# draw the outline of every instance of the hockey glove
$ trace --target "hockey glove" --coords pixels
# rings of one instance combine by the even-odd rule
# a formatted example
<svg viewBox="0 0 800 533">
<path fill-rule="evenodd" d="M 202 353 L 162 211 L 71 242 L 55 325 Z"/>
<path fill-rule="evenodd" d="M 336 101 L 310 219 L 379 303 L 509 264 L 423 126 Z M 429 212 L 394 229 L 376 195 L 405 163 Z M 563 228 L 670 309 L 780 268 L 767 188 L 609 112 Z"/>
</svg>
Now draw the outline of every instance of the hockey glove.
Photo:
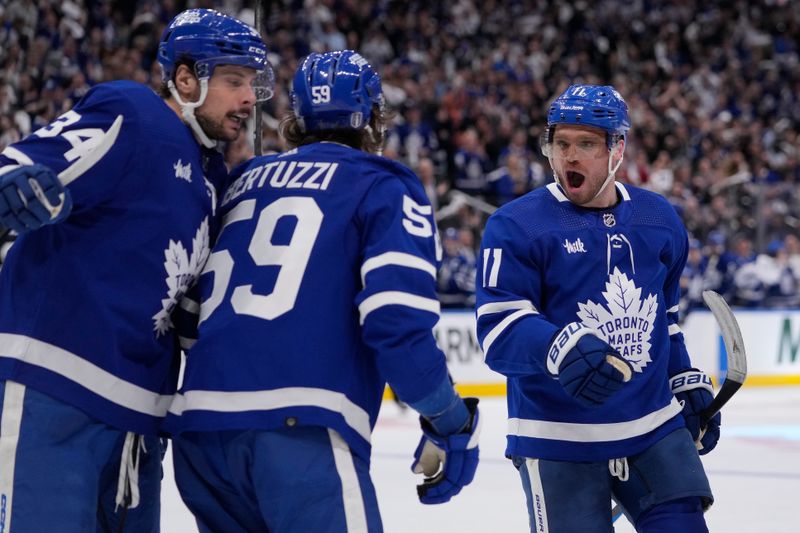
<svg viewBox="0 0 800 533">
<path fill-rule="evenodd" d="M 36 164 L 16 167 L 0 176 L 0 224 L 15 231 L 20 234 L 37 229 L 44 225 L 60 222 L 68 216 L 72 207 L 70 193 L 60 183 L 56 174 L 46 166 Z"/>
<path fill-rule="evenodd" d="M 448 436 L 439 435 L 425 417 L 420 417 L 423 435 L 414 454 L 415 459 L 411 467 L 414 473 L 423 474 L 427 477 L 423 483 L 416 487 L 420 501 L 424 504 L 435 504 L 447 502 L 473 480 L 479 459 L 479 449 L 478 444 L 481 422 L 477 406 L 479 400 L 475 398 L 465 398 L 464 402 L 470 414 L 466 427 L 459 432 Z"/>
<path fill-rule="evenodd" d="M 547 370 L 556 377 L 566 392 L 584 406 L 594 406 L 602 404 L 632 377 L 632 367 L 619 352 L 599 337 L 600 333 L 578 322 L 574 322 L 569 324 L 556 334 L 548 351 Z"/>
<path fill-rule="evenodd" d="M 720 436 L 721 413 L 717 412 L 709 421 L 705 428 L 700 427 L 700 414 L 713 400 L 713 388 L 710 378 L 703 372 L 697 369 L 692 368 L 681 372 L 670 379 L 670 387 L 677 400 L 681 403 L 683 408 L 682 413 L 687 428 L 690 432 L 700 455 L 705 455 L 715 448 Z"/>
</svg>

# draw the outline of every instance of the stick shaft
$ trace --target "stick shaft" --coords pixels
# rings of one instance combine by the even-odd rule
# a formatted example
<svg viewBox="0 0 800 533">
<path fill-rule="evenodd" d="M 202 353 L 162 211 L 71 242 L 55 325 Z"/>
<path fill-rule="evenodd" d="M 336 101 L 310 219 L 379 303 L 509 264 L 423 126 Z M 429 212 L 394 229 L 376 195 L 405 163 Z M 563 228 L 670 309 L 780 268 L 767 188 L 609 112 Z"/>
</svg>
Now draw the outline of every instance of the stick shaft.
<svg viewBox="0 0 800 533">
<path fill-rule="evenodd" d="M 254 155 L 259 156 L 263 154 L 262 139 L 262 109 L 260 103 L 256 101 L 255 105 L 254 116 L 254 129 L 253 136 Z M 263 40 L 264 32 L 264 22 L 262 0 L 254 0 L 254 20 L 256 29 Z"/>
</svg>

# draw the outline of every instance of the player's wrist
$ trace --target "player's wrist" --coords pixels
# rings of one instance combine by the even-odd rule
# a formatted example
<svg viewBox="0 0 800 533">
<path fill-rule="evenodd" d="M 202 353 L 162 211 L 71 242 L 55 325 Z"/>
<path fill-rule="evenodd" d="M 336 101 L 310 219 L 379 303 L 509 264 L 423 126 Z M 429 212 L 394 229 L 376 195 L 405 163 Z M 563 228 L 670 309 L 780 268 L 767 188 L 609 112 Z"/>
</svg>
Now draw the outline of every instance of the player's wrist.
<svg viewBox="0 0 800 533">
<path fill-rule="evenodd" d="M 408 404 L 426 419 L 436 433 L 443 436 L 459 433 L 468 423 L 470 418 L 469 412 L 461 397 L 457 394 L 448 376 L 434 391 L 421 400 Z"/>
</svg>

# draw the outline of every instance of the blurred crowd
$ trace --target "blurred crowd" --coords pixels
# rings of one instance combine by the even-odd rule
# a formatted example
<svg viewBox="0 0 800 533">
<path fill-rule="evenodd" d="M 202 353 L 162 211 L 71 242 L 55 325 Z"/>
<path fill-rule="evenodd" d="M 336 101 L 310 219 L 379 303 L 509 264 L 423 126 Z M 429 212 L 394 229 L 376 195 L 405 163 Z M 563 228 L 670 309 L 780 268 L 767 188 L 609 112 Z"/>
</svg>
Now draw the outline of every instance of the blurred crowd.
<svg viewBox="0 0 800 533">
<path fill-rule="evenodd" d="M 384 155 L 403 161 L 418 173 L 436 209 L 446 255 L 439 280 L 443 304 L 454 307 L 472 304 L 476 248 L 485 218 L 498 206 L 553 179 L 538 146 L 550 100 L 572 82 L 613 84 L 628 101 L 633 126 L 618 179 L 662 193 L 682 216 L 691 235 L 690 260 L 683 280 L 685 311 L 693 309 L 703 288 L 719 289 L 734 305 L 783 307 L 800 305 L 800 248 L 797 237 L 800 220 L 800 3 L 787 0 L 618 0 L 561 2 L 553 0 L 456 0 L 449 2 L 366 0 L 287 0 L 265 2 L 265 34 L 277 76 L 277 96 L 264 105 L 264 150 L 284 149 L 273 128 L 289 107 L 288 86 L 299 59 L 312 50 L 357 48 L 381 72 L 387 101 L 396 116 Z M 161 30 L 176 12 L 189 7 L 213 7 L 253 23 L 253 0 L 4 0 L 0 7 L 0 150 L 69 109 L 93 84 L 124 77 L 157 87 L 161 81 L 155 53 Z M 253 154 L 251 137 L 227 146 L 228 163 L 236 164 Z"/>
</svg>

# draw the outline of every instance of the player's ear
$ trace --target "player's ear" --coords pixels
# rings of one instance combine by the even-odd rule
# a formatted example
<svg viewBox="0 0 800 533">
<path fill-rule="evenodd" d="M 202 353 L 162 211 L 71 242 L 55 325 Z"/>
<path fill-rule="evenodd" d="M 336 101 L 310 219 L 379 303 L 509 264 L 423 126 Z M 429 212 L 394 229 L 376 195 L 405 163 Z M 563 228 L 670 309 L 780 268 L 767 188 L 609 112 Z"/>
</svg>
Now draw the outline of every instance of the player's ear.
<svg viewBox="0 0 800 533">
<path fill-rule="evenodd" d="M 614 145 L 611 151 L 612 165 L 614 165 L 622 158 L 625 148 L 625 138 L 620 138 Z"/>
<path fill-rule="evenodd" d="M 199 97 L 199 83 L 193 71 L 186 65 L 179 65 L 175 73 L 174 83 L 177 90 L 182 99 L 186 102 L 196 101 Z"/>
</svg>

